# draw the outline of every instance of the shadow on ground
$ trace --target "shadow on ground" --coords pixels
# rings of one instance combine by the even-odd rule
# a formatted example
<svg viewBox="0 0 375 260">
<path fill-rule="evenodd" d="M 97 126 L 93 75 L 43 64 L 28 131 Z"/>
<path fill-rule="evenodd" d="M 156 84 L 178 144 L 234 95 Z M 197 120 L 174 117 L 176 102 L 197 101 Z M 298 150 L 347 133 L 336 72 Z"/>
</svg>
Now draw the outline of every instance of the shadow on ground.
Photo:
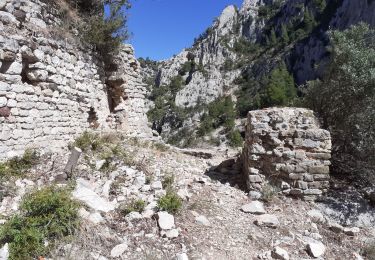
<svg viewBox="0 0 375 260">
<path fill-rule="evenodd" d="M 229 183 L 230 186 L 238 188 L 246 192 L 247 191 L 245 179 L 242 173 L 242 167 L 241 160 L 238 158 L 230 158 L 220 163 L 219 165 L 213 166 L 208 170 L 206 171 L 205 175 L 212 179 L 212 180 L 216 180 L 223 184 L 225 184 Z"/>
</svg>

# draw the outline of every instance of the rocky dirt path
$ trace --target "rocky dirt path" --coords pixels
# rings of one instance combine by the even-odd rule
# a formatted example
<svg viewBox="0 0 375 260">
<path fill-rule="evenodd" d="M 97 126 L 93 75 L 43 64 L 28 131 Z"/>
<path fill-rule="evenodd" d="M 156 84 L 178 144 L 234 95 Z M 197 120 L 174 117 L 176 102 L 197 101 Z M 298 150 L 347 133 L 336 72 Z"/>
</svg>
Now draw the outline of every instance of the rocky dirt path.
<svg viewBox="0 0 375 260">
<path fill-rule="evenodd" d="M 192 259 L 210 260 L 265 259 L 360 259 L 359 254 L 368 239 L 373 236 L 373 228 L 344 228 L 317 210 L 318 205 L 285 197 L 270 189 L 265 191 L 262 198 L 254 198 L 257 194 L 252 194 L 252 198 L 242 189 L 243 183 L 241 174 L 233 158 L 237 151 L 218 150 L 211 152 L 212 156 L 197 157 L 173 148 L 135 143 L 124 143 L 123 147 L 131 157 L 129 161 L 134 163 L 120 163 L 105 173 L 95 169 L 101 160 L 92 163 L 95 158 L 81 159 L 76 176 L 75 198 L 84 203 L 80 213 L 83 219 L 82 227 L 77 236 L 71 243 L 59 245 L 52 259 L 177 259 L 181 260 Z M 29 188 L 42 186 L 55 182 L 61 172 L 68 154 L 47 158 L 46 162 L 34 169 L 32 178 L 17 181 L 23 193 Z M 158 199 L 166 194 L 165 179 L 173 176 L 173 188 L 183 200 L 182 208 L 172 215 L 158 212 L 157 203 Z M 145 208 L 140 212 L 132 212 L 126 216 L 121 213 L 121 206 L 135 199 L 145 200 Z M 10 195 L 2 201 L 0 211 L 9 215 L 20 197 Z"/>
</svg>

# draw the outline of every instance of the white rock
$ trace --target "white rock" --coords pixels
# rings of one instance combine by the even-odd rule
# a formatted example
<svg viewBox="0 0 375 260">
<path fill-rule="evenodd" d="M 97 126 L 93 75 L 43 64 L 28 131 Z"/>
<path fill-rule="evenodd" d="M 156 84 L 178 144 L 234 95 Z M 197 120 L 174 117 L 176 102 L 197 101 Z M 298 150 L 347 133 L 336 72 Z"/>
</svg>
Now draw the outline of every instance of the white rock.
<svg viewBox="0 0 375 260">
<path fill-rule="evenodd" d="M 130 212 L 130 213 L 126 215 L 125 219 L 128 221 L 132 221 L 134 220 L 141 219 L 144 217 L 138 212 Z"/>
<path fill-rule="evenodd" d="M 8 260 L 9 256 L 9 246 L 7 242 L 0 250 L 0 260 Z"/>
<path fill-rule="evenodd" d="M 162 231 L 161 233 L 164 238 L 164 236 L 171 239 L 174 238 L 178 237 L 179 233 L 178 229 L 172 229 L 170 230 Z"/>
<path fill-rule="evenodd" d="M 84 203 L 88 206 L 96 211 L 108 212 L 114 210 L 116 206 L 116 202 L 110 202 L 100 196 L 90 189 L 84 186 L 80 181 L 81 180 L 77 180 L 77 184 L 75 189 L 73 192 L 73 197 L 78 200 Z"/>
<path fill-rule="evenodd" d="M 200 215 L 196 217 L 195 220 L 198 224 L 206 226 L 209 226 L 210 225 L 210 221 L 204 216 L 202 215 Z"/>
<path fill-rule="evenodd" d="M 323 243 L 319 241 L 311 241 L 307 244 L 306 248 L 310 256 L 317 258 L 321 256 L 325 253 L 325 247 Z"/>
<path fill-rule="evenodd" d="M 99 160 L 95 162 L 95 166 L 96 170 L 100 170 L 106 162 L 106 160 Z"/>
<path fill-rule="evenodd" d="M 0 97 L 0 107 L 2 107 L 6 106 L 8 101 L 6 97 Z"/>
<path fill-rule="evenodd" d="M 264 227 L 269 227 L 274 228 L 278 227 L 280 223 L 279 222 L 278 218 L 274 215 L 268 214 L 262 214 L 264 215 L 257 216 L 254 223 L 259 226 Z"/>
<path fill-rule="evenodd" d="M 259 215 L 267 213 L 266 212 L 264 208 L 263 203 L 258 201 L 253 201 L 248 204 L 242 206 L 241 209 L 243 212 L 248 213 Z"/>
<path fill-rule="evenodd" d="M 142 217 L 144 218 L 148 218 L 148 219 L 153 217 L 155 213 L 155 211 L 151 209 L 148 209 L 143 212 L 142 213 Z"/>
<path fill-rule="evenodd" d="M 188 260 L 189 259 L 186 253 L 178 253 L 176 256 L 176 260 Z"/>
<path fill-rule="evenodd" d="M 314 210 L 316 209 L 312 210 L 311 210 L 307 212 L 308 216 L 310 217 L 313 222 L 318 223 L 324 223 L 325 221 L 325 219 L 322 213 L 318 210 Z"/>
<path fill-rule="evenodd" d="M 346 227 L 345 229 L 344 227 L 344 233 L 349 236 L 354 236 L 358 234 L 359 234 L 360 230 L 358 227 L 354 227 L 350 228 Z"/>
<path fill-rule="evenodd" d="M 289 255 L 287 251 L 280 247 L 276 246 L 271 253 L 271 256 L 275 259 L 285 260 L 289 260 Z"/>
<path fill-rule="evenodd" d="M 115 258 L 118 257 L 122 256 L 127 249 L 128 248 L 128 244 L 126 242 L 115 246 L 111 251 L 111 257 Z"/>
<path fill-rule="evenodd" d="M 144 175 L 142 176 L 137 176 L 134 180 L 133 185 L 140 188 L 141 187 L 145 184 L 146 180 L 145 176 Z"/>
<path fill-rule="evenodd" d="M 177 193 L 180 198 L 184 200 L 188 200 L 191 196 L 188 191 L 187 189 L 179 189 Z"/>
<path fill-rule="evenodd" d="M 174 220 L 174 216 L 168 213 L 169 212 L 161 211 L 163 212 L 158 212 L 158 221 L 159 227 L 163 230 L 169 230 L 174 228 L 175 226 Z"/>
<path fill-rule="evenodd" d="M 151 184 L 151 188 L 155 190 L 159 190 L 163 188 L 162 185 L 161 181 L 156 181 Z"/>
<path fill-rule="evenodd" d="M 340 233 L 344 231 L 344 227 L 341 225 L 337 223 L 333 222 L 332 222 L 328 225 L 330 225 L 330 229 L 334 232 L 336 233 Z"/>
<path fill-rule="evenodd" d="M 88 216 L 88 220 L 95 224 L 98 224 L 104 222 L 104 220 L 100 213 L 96 212 L 97 213 L 93 213 Z"/>
<path fill-rule="evenodd" d="M 260 192 L 254 191 L 250 191 L 248 195 L 249 198 L 255 200 L 260 199 L 262 195 Z"/>
</svg>

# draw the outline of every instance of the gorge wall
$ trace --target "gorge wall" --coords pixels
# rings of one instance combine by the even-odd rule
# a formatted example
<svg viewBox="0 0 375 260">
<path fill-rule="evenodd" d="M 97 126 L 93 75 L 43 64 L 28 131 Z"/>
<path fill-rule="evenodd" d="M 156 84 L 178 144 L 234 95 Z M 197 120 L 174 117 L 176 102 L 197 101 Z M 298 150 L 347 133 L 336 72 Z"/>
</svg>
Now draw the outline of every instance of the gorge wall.
<svg viewBox="0 0 375 260">
<path fill-rule="evenodd" d="M 147 125 L 146 111 L 144 102 L 145 88 L 139 75 L 139 64 L 135 58 L 133 48 L 129 45 L 124 45 L 115 60 L 117 70 L 109 75 L 104 70 L 99 58 L 90 48 L 79 41 L 77 35 L 70 34 L 64 26 L 61 9 L 55 2 L 34 0 L 0 0 L 0 159 L 20 154 L 28 147 L 35 148 L 51 149 L 65 147 L 68 142 L 88 128 L 97 129 L 116 129 L 130 135 L 151 136 L 151 131 Z"/>
<path fill-rule="evenodd" d="M 328 34 L 329 30 L 343 30 L 361 22 L 374 26 L 375 1 L 361 0 L 356 1 L 348 0 L 318 0 L 314 1 L 304 0 L 244 0 L 240 9 L 232 5 L 225 8 L 221 14 L 207 30 L 194 40 L 194 44 L 168 60 L 160 61 L 156 67 L 153 63 L 153 73 L 146 64 L 143 69 L 148 83 L 154 79 L 154 86 L 155 92 L 170 84 L 177 78 L 181 77 L 182 86 L 176 90 L 176 93 L 165 98 L 171 105 L 166 109 L 155 102 L 159 96 L 150 98 L 156 105 L 158 115 L 155 119 L 151 118 L 155 130 L 159 131 L 166 140 L 171 137 L 179 135 L 178 128 L 198 129 L 201 125 L 204 112 L 203 106 L 213 103 L 222 97 L 231 96 L 234 103 L 250 104 L 246 111 L 260 108 L 258 100 L 254 97 L 263 95 L 264 87 L 261 82 L 268 78 L 274 69 L 285 63 L 288 71 L 293 77 L 297 86 L 303 86 L 307 81 L 316 79 L 322 76 L 330 56 L 327 48 L 330 44 Z M 181 119 L 180 110 L 185 111 L 189 116 Z M 246 117 L 245 111 L 240 111 L 241 117 Z"/>
</svg>

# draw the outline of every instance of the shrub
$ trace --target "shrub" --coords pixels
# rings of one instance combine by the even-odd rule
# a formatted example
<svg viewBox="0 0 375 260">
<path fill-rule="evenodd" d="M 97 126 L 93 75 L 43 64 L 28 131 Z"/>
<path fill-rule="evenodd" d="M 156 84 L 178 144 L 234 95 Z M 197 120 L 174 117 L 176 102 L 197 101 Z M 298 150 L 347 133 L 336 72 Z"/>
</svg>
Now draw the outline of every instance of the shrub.
<svg viewBox="0 0 375 260">
<path fill-rule="evenodd" d="M 51 186 L 38 191 L 33 192 L 25 196 L 20 207 L 20 214 L 14 216 L 3 225 L 0 229 L 0 244 L 9 243 L 9 247 L 10 259 L 35 259 L 41 256 L 47 255 L 51 248 L 60 240 L 74 234 L 79 224 L 78 209 L 79 205 L 70 198 L 70 192 L 65 189 L 58 188 Z M 48 245 L 44 242 L 48 241 Z"/>
<path fill-rule="evenodd" d="M 72 146 L 78 147 L 79 148 L 83 151 L 94 150 L 94 151 L 99 149 L 100 148 L 102 144 L 99 134 L 93 133 L 86 131 L 76 138 Z"/>
<path fill-rule="evenodd" d="M 243 139 L 239 131 L 240 130 L 232 130 L 228 135 L 229 142 L 230 146 L 235 147 L 241 147 L 243 144 Z"/>
<path fill-rule="evenodd" d="M 21 176 L 24 174 L 35 165 L 39 162 L 40 157 L 38 152 L 34 150 L 29 149 L 24 152 L 24 153 L 22 157 L 15 157 L 3 163 L 0 163 L 0 178 L 5 177 L 17 176 Z"/>
<path fill-rule="evenodd" d="M 182 206 L 182 202 L 181 198 L 177 195 L 175 191 L 170 190 L 168 191 L 167 191 L 166 195 L 162 196 L 158 201 L 158 208 L 163 211 L 166 211 L 170 213 L 175 213 L 179 211 L 179 210 Z"/>
<path fill-rule="evenodd" d="M 374 114 L 375 108 L 375 43 L 373 39 L 375 35 L 375 30 L 364 24 L 360 24 L 343 31 L 335 31 L 330 33 L 331 45 L 331 62 L 325 69 L 325 74 L 321 79 L 307 83 L 307 92 L 304 98 L 305 105 L 319 113 L 323 120 L 324 127 L 331 129 L 333 147 L 333 168 L 335 172 L 344 173 L 365 174 L 372 177 L 375 172 L 375 161 L 374 157 L 375 151 L 375 118 Z"/>
<path fill-rule="evenodd" d="M 136 212 L 141 213 L 145 208 L 145 202 L 142 200 L 134 200 L 129 203 L 130 204 L 121 205 L 120 208 L 120 212 L 125 216 L 132 212 Z"/>
</svg>

